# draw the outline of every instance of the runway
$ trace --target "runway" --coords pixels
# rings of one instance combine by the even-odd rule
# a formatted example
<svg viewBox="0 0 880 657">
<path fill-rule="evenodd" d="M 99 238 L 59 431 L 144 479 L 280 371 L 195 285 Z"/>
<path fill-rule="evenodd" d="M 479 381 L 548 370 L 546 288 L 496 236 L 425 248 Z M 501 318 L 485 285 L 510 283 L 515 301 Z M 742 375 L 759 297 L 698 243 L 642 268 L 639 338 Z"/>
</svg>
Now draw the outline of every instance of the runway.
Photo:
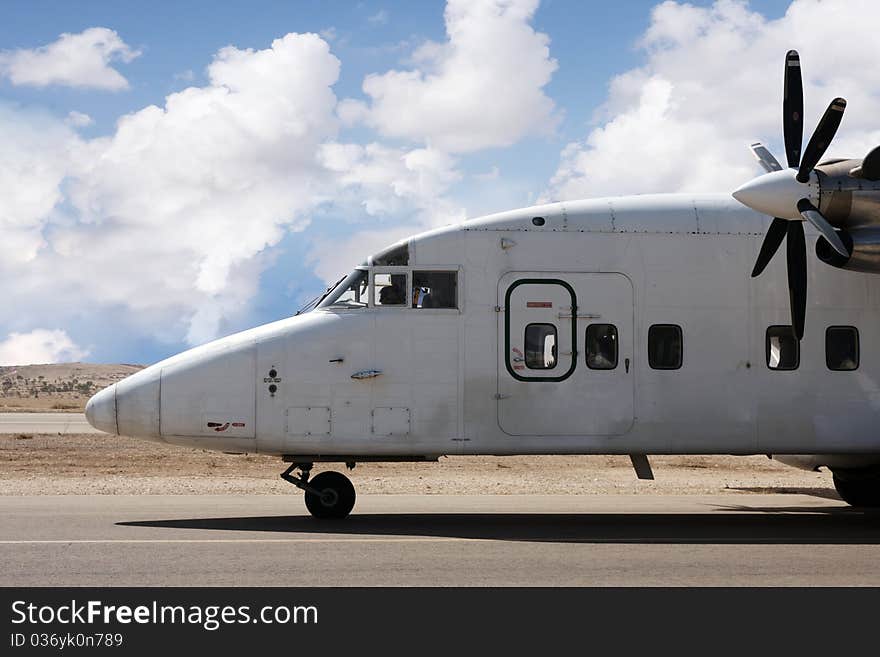
<svg viewBox="0 0 880 657">
<path fill-rule="evenodd" d="M 280 496 L 43 496 L 0 498 L 0 586 L 58 585 L 139 586 L 201 585 L 364 586 L 389 585 L 475 586 L 585 585 L 880 585 L 880 515 L 849 508 L 837 501 L 802 495 L 637 496 L 361 496 L 350 519 L 320 523 L 306 514 L 300 495 Z"/>
<path fill-rule="evenodd" d="M 84 414 L 78 413 L 0 413 L 0 434 L 35 433 L 70 433 L 74 434 L 91 433 L 103 433 L 89 425 Z"/>
</svg>

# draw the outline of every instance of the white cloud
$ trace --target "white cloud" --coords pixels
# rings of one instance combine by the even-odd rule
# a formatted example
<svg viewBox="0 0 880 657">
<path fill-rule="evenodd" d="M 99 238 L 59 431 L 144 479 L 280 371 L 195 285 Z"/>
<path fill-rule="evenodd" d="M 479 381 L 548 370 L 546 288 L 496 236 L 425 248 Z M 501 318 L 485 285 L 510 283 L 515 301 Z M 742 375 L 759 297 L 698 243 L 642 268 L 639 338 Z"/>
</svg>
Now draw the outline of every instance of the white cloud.
<svg viewBox="0 0 880 657">
<path fill-rule="evenodd" d="M 88 351 L 77 346 L 71 339 L 64 330 L 35 329 L 27 333 L 10 333 L 6 340 L 0 341 L 0 365 L 23 365 L 78 361 L 88 355 Z"/>
<path fill-rule="evenodd" d="M 340 65 L 319 36 L 290 34 L 261 51 L 222 48 L 208 69 L 210 84 L 168 95 L 164 107 L 150 106 L 121 118 L 113 135 L 84 142 L 60 121 L 28 111 L 0 107 L 0 138 L 5 145 L 0 156 L 0 222 L 4 230 L 0 267 L 7 304 L 0 311 L 0 325 L 13 323 L 24 308 L 33 326 L 64 312 L 80 313 L 82 307 L 122 310 L 123 318 L 162 340 L 202 342 L 222 331 L 222 321 L 243 312 L 254 295 L 262 266 L 261 252 L 279 241 L 286 231 L 306 226 L 309 212 L 332 195 L 333 176 L 315 160 L 319 144 L 336 133 L 335 100 L 332 90 Z"/>
<path fill-rule="evenodd" d="M 128 81 L 109 64 L 119 61 L 127 63 L 139 56 L 140 52 L 130 48 L 115 31 L 101 27 L 93 27 L 76 34 L 63 33 L 55 42 L 35 49 L 0 50 L 0 76 L 6 76 L 15 85 L 25 85 L 43 87 L 54 84 L 77 87 L 86 87 L 110 90 L 128 89 Z"/>
<path fill-rule="evenodd" d="M 729 191 L 759 172 L 747 147 L 752 141 L 765 140 L 781 161 L 785 154 L 780 146 L 783 61 L 787 50 L 794 47 L 801 53 L 805 91 L 805 144 L 830 99 L 840 94 L 850 101 L 840 132 L 827 153 L 861 157 L 880 141 L 876 118 L 880 110 L 880 69 L 864 64 L 880 58 L 880 42 L 873 27 L 880 18 L 880 5 L 870 0 L 795 0 L 781 19 L 768 20 L 739 0 L 719 0 L 707 8 L 668 1 L 657 6 L 639 46 L 646 55 L 646 63 L 613 79 L 601 121 L 584 140 L 567 145 L 546 197 L 557 199 L 661 191 Z"/>
<path fill-rule="evenodd" d="M 65 125 L 49 114 L 34 110 L 28 111 L 0 102 L 0 200 L 0 274 L 5 267 L 16 269 L 33 261 L 44 242 L 43 230 L 53 209 L 64 198 L 60 186 L 71 166 L 71 149 L 78 141 L 76 135 Z M 4 297 L 13 291 L 4 289 Z M 13 279 L 7 278 L 5 284 Z"/>
<path fill-rule="evenodd" d="M 87 114 L 73 110 L 69 112 L 65 121 L 69 125 L 75 127 L 86 127 L 94 123 L 93 119 Z"/>
<path fill-rule="evenodd" d="M 449 152 L 465 152 L 511 144 L 528 134 L 551 132 L 557 122 L 553 101 L 542 92 L 558 65 L 550 56 L 547 35 L 536 32 L 529 24 L 539 0 L 449 0 L 445 12 L 448 40 L 443 43 L 426 42 L 414 53 L 413 60 L 417 68 L 366 76 L 362 88 L 370 98 L 369 104 L 351 100 L 340 105 L 340 118 L 347 123 L 364 121 L 386 136 L 428 143 L 431 147 Z"/>
<path fill-rule="evenodd" d="M 352 192 L 370 216 L 396 214 L 403 205 L 425 208 L 440 200 L 450 185 L 459 180 L 460 175 L 455 168 L 455 160 L 447 154 L 437 150 L 424 148 L 407 151 L 373 143 L 363 146 L 356 144 L 327 143 L 319 151 L 319 159 L 327 169 L 336 173 L 342 186 Z"/>
<path fill-rule="evenodd" d="M 345 235 L 332 241 L 317 236 L 340 231 L 326 226 L 301 238 L 320 245 L 314 256 L 299 266 L 302 274 L 336 272 L 352 263 L 338 255 L 348 247 L 359 261 L 403 230 L 409 233 L 459 215 L 443 196 L 458 177 L 453 157 L 428 148 L 396 149 L 381 145 L 337 144 L 336 99 L 332 90 L 340 69 L 326 42 L 312 34 L 288 34 L 263 50 L 221 49 L 207 71 L 209 83 L 168 95 L 163 106 L 149 106 L 120 118 L 111 136 L 85 140 L 59 119 L 20 108 L 0 106 L 0 199 L 0 226 L 5 234 L 0 249 L 5 304 L 0 309 L 0 326 L 39 326 L 76 317 L 79 326 L 86 311 L 95 330 L 133 331 L 132 340 L 140 336 L 171 342 L 204 343 L 243 319 L 259 289 L 260 276 L 273 261 L 272 249 L 287 233 L 306 231 L 316 211 L 330 205 Z M 376 234 L 349 241 L 350 236 L 374 230 Z M 369 217 L 370 228 L 355 225 Z"/>
<path fill-rule="evenodd" d="M 183 312 L 189 316 L 188 341 L 199 342 L 214 336 L 220 328 L 205 318 L 222 316 L 242 307 L 253 293 L 256 279 L 251 260 L 267 247 L 278 242 L 287 228 L 306 225 L 308 213 L 320 202 L 328 178 L 314 157 L 320 143 L 335 133 L 333 84 L 338 76 L 339 62 L 317 35 L 289 34 L 262 51 L 222 48 L 208 69 L 210 84 L 169 95 L 163 108 L 150 106 L 120 119 L 114 136 L 91 141 L 81 151 L 68 186 L 68 198 L 79 212 L 80 224 L 55 230 L 53 246 L 65 265 L 64 281 L 94 287 L 104 303 L 119 303 L 141 312 Z M 137 263 L 137 274 L 128 273 L 132 263 Z M 100 271 L 99 281 L 90 280 Z"/>
<path fill-rule="evenodd" d="M 443 152 L 427 148 L 408 150 L 393 148 L 377 143 L 364 145 L 335 143 L 327 143 L 319 150 L 319 159 L 327 169 L 336 173 L 340 192 L 335 203 L 340 207 L 357 206 L 369 216 L 376 218 L 372 225 L 341 237 L 319 240 L 311 256 L 317 276 L 328 282 L 334 280 L 343 272 L 362 262 L 366 256 L 393 242 L 423 230 L 465 220 L 464 210 L 447 197 L 449 187 L 461 178 L 454 158 Z M 403 216 L 405 221 L 402 225 L 398 218 Z M 389 224 L 381 221 L 390 218 Z"/>
</svg>

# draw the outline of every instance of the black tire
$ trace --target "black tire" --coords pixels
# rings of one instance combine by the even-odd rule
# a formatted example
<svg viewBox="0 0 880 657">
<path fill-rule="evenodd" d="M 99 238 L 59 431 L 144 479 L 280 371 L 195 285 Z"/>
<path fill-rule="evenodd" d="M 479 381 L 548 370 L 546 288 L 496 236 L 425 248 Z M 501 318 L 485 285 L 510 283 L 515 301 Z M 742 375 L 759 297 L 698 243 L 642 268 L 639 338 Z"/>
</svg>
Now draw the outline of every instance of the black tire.
<svg viewBox="0 0 880 657">
<path fill-rule="evenodd" d="M 845 502 L 855 507 L 880 507 L 880 477 L 866 477 L 842 475 L 835 473 L 833 477 L 833 483 L 838 493 Z"/>
<path fill-rule="evenodd" d="M 343 474 L 333 471 L 321 472 L 310 480 L 309 485 L 323 492 L 321 496 L 307 491 L 305 493 L 305 503 L 308 510 L 314 517 L 323 519 L 330 518 L 337 519 L 346 517 L 354 507 L 356 496 L 354 487 L 350 480 Z"/>
</svg>

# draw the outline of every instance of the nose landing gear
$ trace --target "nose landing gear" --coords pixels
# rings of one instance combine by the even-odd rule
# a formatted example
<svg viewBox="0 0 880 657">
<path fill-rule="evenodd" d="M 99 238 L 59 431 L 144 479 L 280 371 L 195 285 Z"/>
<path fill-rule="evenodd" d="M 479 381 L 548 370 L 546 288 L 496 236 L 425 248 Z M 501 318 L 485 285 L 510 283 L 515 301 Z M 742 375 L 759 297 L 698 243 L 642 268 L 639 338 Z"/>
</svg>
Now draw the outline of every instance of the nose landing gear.
<svg viewBox="0 0 880 657">
<path fill-rule="evenodd" d="M 354 506 L 356 498 L 356 493 L 353 485 L 347 477 L 339 472 L 329 471 L 320 473 L 309 481 L 309 476 L 313 463 L 293 463 L 280 475 L 282 479 L 304 490 L 306 507 L 315 518 L 344 518 L 350 513 Z M 302 473 L 297 477 L 291 473 L 297 469 Z"/>
</svg>

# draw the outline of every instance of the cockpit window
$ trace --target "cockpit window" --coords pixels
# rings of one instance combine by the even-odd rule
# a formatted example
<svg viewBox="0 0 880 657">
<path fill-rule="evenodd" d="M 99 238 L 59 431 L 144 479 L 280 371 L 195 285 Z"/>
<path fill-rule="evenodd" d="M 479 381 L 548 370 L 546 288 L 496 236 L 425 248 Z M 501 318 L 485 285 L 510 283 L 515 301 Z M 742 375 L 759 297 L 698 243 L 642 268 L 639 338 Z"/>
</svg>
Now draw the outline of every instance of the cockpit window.
<svg viewBox="0 0 880 657">
<path fill-rule="evenodd" d="M 409 255 L 408 242 L 402 244 L 393 246 L 373 256 L 372 263 L 375 266 L 407 266 L 409 263 Z"/>
<path fill-rule="evenodd" d="M 452 309 L 457 308 L 457 271 L 413 271 L 413 285 L 412 308 L 443 308 Z"/>
<path fill-rule="evenodd" d="M 368 278 L 366 270 L 357 269 L 344 279 L 318 304 L 317 308 L 336 307 L 366 307 L 368 302 Z"/>
<path fill-rule="evenodd" d="M 375 273 L 373 282 L 374 286 L 374 306 L 402 306 L 406 304 L 406 299 L 407 275 L 404 273 Z"/>
</svg>

